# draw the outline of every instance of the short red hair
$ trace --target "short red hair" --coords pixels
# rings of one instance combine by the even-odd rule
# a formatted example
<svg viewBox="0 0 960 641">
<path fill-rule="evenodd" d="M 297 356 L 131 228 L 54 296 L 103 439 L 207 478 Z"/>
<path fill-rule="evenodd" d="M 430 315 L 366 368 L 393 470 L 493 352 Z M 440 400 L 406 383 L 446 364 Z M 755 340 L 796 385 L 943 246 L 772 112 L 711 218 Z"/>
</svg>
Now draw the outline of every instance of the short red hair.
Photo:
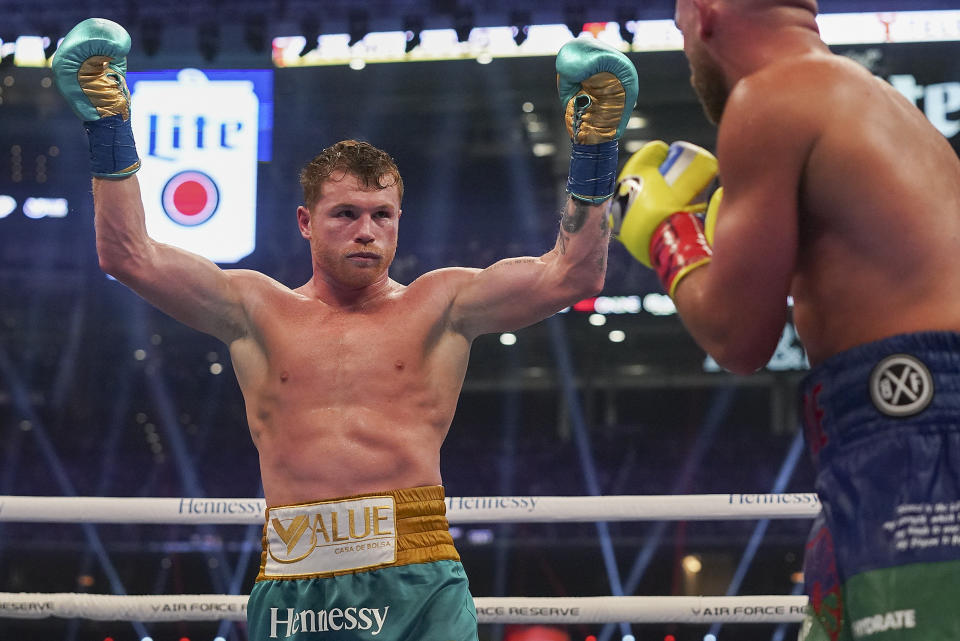
<svg viewBox="0 0 960 641">
<path fill-rule="evenodd" d="M 353 140 L 344 140 L 326 148 L 306 165 L 300 173 L 300 183 L 303 189 L 305 205 L 310 208 L 321 198 L 323 185 L 335 171 L 342 170 L 355 176 L 365 189 L 382 189 L 397 186 L 401 201 L 403 194 L 403 182 L 394 160 L 385 152 L 365 142 Z"/>
</svg>

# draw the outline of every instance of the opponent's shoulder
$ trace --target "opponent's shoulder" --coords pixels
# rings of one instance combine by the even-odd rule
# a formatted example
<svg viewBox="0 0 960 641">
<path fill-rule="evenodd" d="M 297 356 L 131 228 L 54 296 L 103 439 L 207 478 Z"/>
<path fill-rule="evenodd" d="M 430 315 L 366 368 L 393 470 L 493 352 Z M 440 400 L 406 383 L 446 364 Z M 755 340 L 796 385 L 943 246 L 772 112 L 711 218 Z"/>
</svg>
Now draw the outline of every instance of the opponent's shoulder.
<svg viewBox="0 0 960 641">
<path fill-rule="evenodd" d="M 865 87 L 880 82 L 870 72 L 852 60 L 832 53 L 817 52 L 804 55 L 786 57 L 766 65 L 741 79 L 734 87 L 730 96 L 730 104 L 764 112 L 777 112 L 792 116 L 807 114 L 812 116 L 829 117 L 828 113 L 819 112 L 824 106 L 845 100 L 862 92 Z"/>
<path fill-rule="evenodd" d="M 770 144 L 789 147 L 809 147 L 831 123 L 837 112 L 837 89 L 848 85 L 852 70 L 837 61 L 833 54 L 818 54 L 787 58 L 767 65 L 740 80 L 732 89 L 725 106 L 718 133 L 718 147 L 737 147 Z"/>
</svg>

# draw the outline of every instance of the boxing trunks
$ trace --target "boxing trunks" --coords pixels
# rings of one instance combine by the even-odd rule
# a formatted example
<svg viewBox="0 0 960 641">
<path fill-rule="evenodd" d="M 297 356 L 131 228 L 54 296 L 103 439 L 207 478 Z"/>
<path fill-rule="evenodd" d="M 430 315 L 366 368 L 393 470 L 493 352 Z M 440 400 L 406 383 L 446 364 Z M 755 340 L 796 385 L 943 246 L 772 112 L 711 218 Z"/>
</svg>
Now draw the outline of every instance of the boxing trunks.
<svg viewBox="0 0 960 641">
<path fill-rule="evenodd" d="M 804 576 L 811 609 L 799 637 L 808 641 L 864 639 L 871 641 L 955 641 L 960 639 L 960 333 L 924 332 L 897 336 L 856 347 L 832 357 L 811 371 L 802 384 L 802 409 L 806 438 L 817 471 L 816 488 L 823 506 L 806 546 Z"/>
<path fill-rule="evenodd" d="M 452 540 L 445 515 L 444 492 L 440 485 L 380 492 L 318 502 L 267 508 L 260 570 L 247 604 L 248 638 L 262 641 L 277 639 L 298 641 L 357 640 L 396 641 L 476 641 L 478 637 L 476 612 L 465 573 Z"/>
</svg>

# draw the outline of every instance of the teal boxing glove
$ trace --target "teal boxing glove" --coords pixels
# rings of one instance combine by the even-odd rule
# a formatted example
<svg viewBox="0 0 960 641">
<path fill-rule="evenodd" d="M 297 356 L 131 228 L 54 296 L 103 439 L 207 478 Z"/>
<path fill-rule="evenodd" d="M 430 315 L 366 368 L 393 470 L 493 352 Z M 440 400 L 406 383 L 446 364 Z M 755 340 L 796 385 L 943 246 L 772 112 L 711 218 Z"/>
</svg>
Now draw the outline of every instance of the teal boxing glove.
<svg viewBox="0 0 960 641">
<path fill-rule="evenodd" d="M 622 136 L 637 100 L 639 83 L 637 70 L 624 53 L 593 38 L 577 38 L 564 45 L 557 54 L 556 63 L 558 93 L 565 112 L 565 122 L 573 144 L 567 190 L 573 198 L 592 203 L 600 203 L 611 197 L 615 191 L 618 154 L 618 140 Z"/>
<path fill-rule="evenodd" d="M 117 23 L 102 18 L 92 18 L 83 21 L 69 31 L 51 60 L 55 83 L 73 110 L 84 123 L 90 145 L 91 171 L 94 176 L 106 178 L 123 178 L 136 172 L 140 167 L 130 121 L 130 98 L 125 79 L 127 54 L 131 43 L 129 34 Z"/>
</svg>

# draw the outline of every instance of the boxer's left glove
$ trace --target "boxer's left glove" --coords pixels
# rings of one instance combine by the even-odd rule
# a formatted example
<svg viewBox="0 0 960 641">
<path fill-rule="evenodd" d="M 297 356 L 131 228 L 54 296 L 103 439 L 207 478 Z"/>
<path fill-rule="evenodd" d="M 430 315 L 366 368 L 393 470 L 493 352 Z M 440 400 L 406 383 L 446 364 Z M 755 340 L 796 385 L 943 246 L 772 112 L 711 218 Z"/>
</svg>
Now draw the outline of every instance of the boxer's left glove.
<svg viewBox="0 0 960 641">
<path fill-rule="evenodd" d="M 639 85 L 637 71 L 626 55 L 612 47 L 594 39 L 577 38 L 564 45 L 557 54 L 556 63 L 558 93 L 565 112 L 566 126 L 573 144 L 567 190 L 573 198 L 590 203 L 600 203 L 611 197 L 615 190 L 618 159 L 618 141 L 625 129 L 637 99 Z"/>
<path fill-rule="evenodd" d="M 127 54 L 131 43 L 129 34 L 117 23 L 102 18 L 92 18 L 83 21 L 70 30 L 54 55 L 52 65 L 56 85 L 83 123 L 88 135 L 92 175 L 104 178 L 121 178 L 134 174 L 141 166 L 136 149 L 130 121 L 130 98 L 125 79 Z"/>
<path fill-rule="evenodd" d="M 619 176 L 616 196 L 610 210 L 611 227 L 615 235 L 637 260 L 656 271 L 664 288 L 672 298 L 680 280 L 697 267 L 707 264 L 712 256 L 712 235 L 716 210 L 720 200 L 720 189 L 715 193 L 708 211 L 707 232 L 696 214 L 707 208 L 706 202 L 697 198 L 717 175 L 717 159 L 705 149 L 686 142 L 676 142 L 669 146 L 660 140 L 645 145 L 628 160 Z"/>
</svg>

